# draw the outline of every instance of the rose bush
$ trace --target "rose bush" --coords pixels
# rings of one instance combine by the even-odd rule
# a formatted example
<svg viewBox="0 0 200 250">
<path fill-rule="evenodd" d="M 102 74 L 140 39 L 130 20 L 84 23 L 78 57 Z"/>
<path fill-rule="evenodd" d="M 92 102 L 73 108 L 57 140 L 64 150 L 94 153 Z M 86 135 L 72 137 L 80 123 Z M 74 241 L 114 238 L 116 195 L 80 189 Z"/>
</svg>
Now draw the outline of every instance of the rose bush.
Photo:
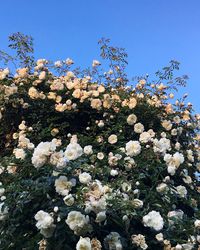
<svg viewBox="0 0 200 250">
<path fill-rule="evenodd" d="M 174 78 L 172 73 L 177 67 L 177 63 L 173 61 L 169 67 L 157 73 L 157 82 L 145 77 L 138 78 L 135 86 L 128 82 L 124 69 L 126 55 L 123 50 L 109 46 L 108 41 L 101 40 L 102 58 L 110 60 L 110 69 L 102 73 L 98 60 L 93 61 L 92 70 L 81 71 L 73 67 L 73 61 L 69 59 L 52 64 L 45 59 L 37 60 L 34 68 L 29 67 L 19 68 L 14 76 L 7 68 L 0 71 L 0 116 L 1 120 L 0 163 L 0 249 L 75 249 L 79 250 L 164 249 L 198 249 L 200 241 L 199 185 L 194 173 L 200 171 L 199 132 L 200 115 L 194 115 L 191 103 L 186 104 L 185 98 L 172 102 L 174 95 L 172 91 L 178 84 L 183 84 L 184 79 Z"/>
</svg>

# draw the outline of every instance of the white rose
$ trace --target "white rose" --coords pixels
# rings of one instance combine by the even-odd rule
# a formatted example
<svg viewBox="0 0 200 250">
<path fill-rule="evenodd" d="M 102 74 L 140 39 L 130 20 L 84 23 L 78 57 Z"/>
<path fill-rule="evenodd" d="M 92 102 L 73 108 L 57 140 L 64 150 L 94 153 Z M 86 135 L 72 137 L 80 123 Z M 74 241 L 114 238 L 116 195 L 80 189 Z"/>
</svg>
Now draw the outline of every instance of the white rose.
<svg viewBox="0 0 200 250">
<path fill-rule="evenodd" d="M 37 168 L 39 168 L 43 166 L 46 162 L 48 158 L 55 150 L 57 146 L 55 142 L 54 144 L 54 141 L 50 142 L 43 142 L 39 143 L 37 147 L 35 149 L 32 158 L 32 164 Z"/>
<path fill-rule="evenodd" d="M 161 138 L 160 140 L 156 139 L 153 140 L 153 149 L 155 153 L 158 152 L 165 154 L 167 150 L 168 151 L 171 150 L 170 140 L 165 138 Z"/>
<path fill-rule="evenodd" d="M 180 150 L 181 144 L 178 142 L 176 142 L 175 147 L 176 150 Z"/>
<path fill-rule="evenodd" d="M 172 155 L 168 154 L 165 154 L 164 159 L 164 160 L 167 164 L 168 168 L 168 173 L 171 173 L 169 174 L 174 175 L 177 168 L 184 162 L 184 158 L 183 154 L 182 154 L 178 152 L 176 152 L 176 153 Z"/>
<path fill-rule="evenodd" d="M 52 217 L 49 213 L 45 212 L 42 210 L 41 210 L 37 212 L 35 216 L 36 221 L 37 219 L 36 227 L 39 229 L 46 229 L 52 226 L 53 225 L 53 221 L 54 221 Z"/>
<path fill-rule="evenodd" d="M 155 236 L 156 238 L 159 242 L 163 241 L 164 238 L 162 233 L 160 233 Z"/>
<path fill-rule="evenodd" d="M 117 141 L 117 136 L 113 134 L 108 137 L 108 142 L 111 144 L 115 144 Z"/>
<path fill-rule="evenodd" d="M 176 168 L 173 166 L 168 166 L 167 169 L 168 173 L 173 176 L 173 174 L 174 176 L 176 172 Z"/>
<path fill-rule="evenodd" d="M 131 156 L 135 156 L 139 154 L 140 154 L 141 150 L 141 146 L 139 142 L 137 141 L 128 141 L 130 142 L 126 143 L 126 153 L 127 155 L 133 157 Z"/>
<path fill-rule="evenodd" d="M 174 122 L 178 124 L 182 121 L 181 120 L 179 116 L 175 116 L 173 119 Z"/>
<path fill-rule="evenodd" d="M 87 217 L 80 212 L 78 211 L 70 211 L 68 215 L 66 221 L 65 221 L 67 225 L 68 225 L 70 229 L 74 231 L 75 234 L 79 234 L 81 231 L 82 230 L 88 225 L 89 221 L 88 215 Z"/>
<path fill-rule="evenodd" d="M 79 177 L 79 181 L 83 184 L 88 184 L 92 179 L 91 175 L 88 173 L 84 172 L 80 174 Z"/>
<path fill-rule="evenodd" d="M 131 109 L 135 108 L 137 104 L 137 100 L 134 98 L 130 98 L 128 105 L 129 109 Z"/>
<path fill-rule="evenodd" d="M 99 152 L 98 154 L 97 152 L 97 157 L 100 161 L 101 160 L 105 157 L 104 156 L 103 152 Z"/>
<path fill-rule="evenodd" d="M 81 90 L 79 89 L 75 89 L 72 94 L 73 97 L 76 98 L 80 98 L 82 94 Z"/>
<path fill-rule="evenodd" d="M 67 159 L 64 157 L 62 156 L 64 155 L 63 151 L 58 151 L 60 152 L 56 152 L 52 154 L 50 158 L 50 162 L 51 164 L 56 166 L 57 168 L 61 169 L 65 167 L 67 163 Z"/>
<path fill-rule="evenodd" d="M 182 154 L 178 152 L 176 152 L 173 156 L 173 160 L 172 165 L 173 163 L 175 167 L 179 167 L 181 163 L 182 164 L 184 162 L 184 158 L 183 154 Z"/>
<path fill-rule="evenodd" d="M 180 185 L 176 187 L 177 192 L 178 194 L 181 198 L 185 198 L 187 194 L 187 190 L 184 186 Z"/>
<path fill-rule="evenodd" d="M 110 175 L 113 176 L 117 176 L 118 175 L 118 171 L 114 169 L 113 168 L 110 172 Z"/>
<path fill-rule="evenodd" d="M 162 126 L 168 131 L 171 130 L 172 126 L 172 125 L 171 121 L 165 120 L 162 122 Z"/>
<path fill-rule="evenodd" d="M 143 124 L 139 123 L 136 123 L 134 126 L 134 132 L 137 133 L 142 133 L 144 131 L 144 127 Z"/>
<path fill-rule="evenodd" d="M 42 80 L 44 80 L 46 77 L 46 73 L 47 72 L 43 71 L 39 74 L 39 79 Z"/>
<path fill-rule="evenodd" d="M 137 119 L 136 115 L 132 114 L 128 116 L 127 121 L 128 125 L 132 125 L 136 123 Z"/>
<path fill-rule="evenodd" d="M 76 246 L 76 250 L 92 250 L 92 248 L 91 243 L 89 238 L 87 236 L 86 238 L 80 237 L 80 238 Z"/>
<path fill-rule="evenodd" d="M 75 143 L 70 143 L 67 147 L 64 153 L 66 158 L 69 160 L 74 160 L 81 156 L 83 152 L 83 149 L 82 148 L 78 143 L 74 142 Z"/>
<path fill-rule="evenodd" d="M 177 129 L 172 129 L 171 131 L 171 135 L 175 136 L 176 134 L 177 136 Z"/>
<path fill-rule="evenodd" d="M 92 99 L 91 102 L 91 107 L 95 109 L 100 110 L 102 105 L 102 101 L 100 99 L 96 98 L 94 99 Z"/>
<path fill-rule="evenodd" d="M 98 126 L 99 127 L 101 128 L 104 127 L 104 123 L 101 119 L 101 121 L 99 121 Z"/>
<path fill-rule="evenodd" d="M 143 222 L 144 226 L 153 228 L 154 229 L 157 231 L 160 231 L 163 227 L 164 223 L 163 219 L 160 214 L 160 213 L 156 211 L 152 211 L 150 212 L 146 215 L 143 218 Z"/>
<path fill-rule="evenodd" d="M 140 248 L 141 249 L 146 250 L 148 247 L 147 243 L 146 245 L 145 236 L 140 234 L 139 234 L 137 235 L 132 235 L 131 237 L 133 245 L 134 244 Z"/>
<path fill-rule="evenodd" d="M 15 148 L 13 152 L 16 158 L 19 159 L 23 160 L 25 158 L 26 154 L 24 150 L 19 148 L 16 148 L 16 150 Z"/>
<path fill-rule="evenodd" d="M 105 87 L 102 85 L 101 84 L 98 88 L 98 92 L 101 93 L 105 92 Z"/>
<path fill-rule="evenodd" d="M 195 220 L 194 224 L 195 228 L 196 228 L 200 229 L 200 220 L 198 219 L 196 220 Z"/>
<path fill-rule="evenodd" d="M 143 143 L 146 143 L 150 141 L 151 140 L 151 136 L 148 132 L 144 132 L 140 134 L 140 136 L 139 141 Z"/>
<path fill-rule="evenodd" d="M 70 191 L 72 186 L 73 186 L 73 183 L 70 181 L 67 180 L 69 179 L 65 176 L 60 176 L 59 178 L 55 180 L 55 185 L 56 191 L 57 193 L 62 195 L 64 196 L 68 195 L 69 191 Z"/>
<path fill-rule="evenodd" d="M 92 146 L 90 145 L 86 146 L 85 146 L 83 150 L 86 155 L 89 155 L 93 153 Z"/>
</svg>

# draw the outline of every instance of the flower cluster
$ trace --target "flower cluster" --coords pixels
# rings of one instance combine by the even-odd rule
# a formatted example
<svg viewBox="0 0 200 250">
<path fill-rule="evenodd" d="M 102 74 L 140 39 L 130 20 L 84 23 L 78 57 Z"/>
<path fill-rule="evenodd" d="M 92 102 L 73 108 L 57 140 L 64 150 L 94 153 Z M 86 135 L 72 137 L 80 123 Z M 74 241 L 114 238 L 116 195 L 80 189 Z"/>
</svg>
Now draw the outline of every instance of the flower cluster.
<svg viewBox="0 0 200 250">
<path fill-rule="evenodd" d="M 70 59 L 55 62 L 53 70 L 46 59 L 37 60 L 33 73 L 27 68 L 20 68 L 13 77 L 8 69 L 0 70 L 0 116 L 2 127 L 1 131 L 0 190 L 0 207 L 1 235 L 0 246 L 5 249 L 9 249 L 10 244 L 17 249 L 25 248 L 31 244 L 36 248 L 39 241 L 53 249 L 101 250 L 156 249 L 169 249 L 176 250 L 196 249 L 200 242 L 199 184 L 193 173 L 200 171 L 199 129 L 200 115 L 194 115 L 191 104 L 186 104 L 182 101 L 171 102 L 174 96 L 167 84 L 151 82 L 147 79 L 139 79 L 135 87 L 118 84 L 123 80 L 119 77 L 115 78 L 113 70 L 104 73 L 105 82 L 97 80 L 90 75 L 83 75 L 69 68 L 62 74 L 57 76 L 54 70 L 72 66 L 74 62 Z M 92 66 L 94 75 L 101 63 L 94 59 Z M 113 78 L 118 83 L 112 86 Z"/>
</svg>

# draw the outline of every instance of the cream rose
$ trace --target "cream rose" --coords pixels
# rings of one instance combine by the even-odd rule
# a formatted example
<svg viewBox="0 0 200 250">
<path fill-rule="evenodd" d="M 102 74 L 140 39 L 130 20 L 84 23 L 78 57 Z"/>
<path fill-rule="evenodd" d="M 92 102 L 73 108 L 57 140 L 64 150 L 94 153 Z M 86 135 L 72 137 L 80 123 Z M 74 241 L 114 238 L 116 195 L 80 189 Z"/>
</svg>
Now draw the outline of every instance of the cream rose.
<svg viewBox="0 0 200 250">
<path fill-rule="evenodd" d="M 114 134 L 110 135 L 108 138 L 108 142 L 111 144 L 115 144 L 117 141 L 118 140 L 116 135 Z"/>
</svg>

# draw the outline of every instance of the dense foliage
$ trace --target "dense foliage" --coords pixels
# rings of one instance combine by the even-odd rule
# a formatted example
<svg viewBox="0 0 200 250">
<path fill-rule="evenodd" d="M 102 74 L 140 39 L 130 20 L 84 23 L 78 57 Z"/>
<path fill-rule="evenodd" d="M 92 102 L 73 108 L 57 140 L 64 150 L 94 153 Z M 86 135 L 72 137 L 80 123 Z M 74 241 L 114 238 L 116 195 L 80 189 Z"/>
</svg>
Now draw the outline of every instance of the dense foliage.
<svg viewBox="0 0 200 250">
<path fill-rule="evenodd" d="M 44 59 L 37 60 L 33 68 L 33 58 L 29 53 L 34 51 L 28 46 L 32 39 L 23 36 L 18 41 L 19 33 L 12 37 L 18 57 L 25 66 L 18 69 L 13 76 L 7 68 L 0 70 L 0 182 L 0 249 L 43 249 L 94 250 L 107 249 L 111 250 L 148 249 L 175 249 L 198 249 L 200 238 L 199 184 L 197 178 L 200 167 L 199 138 L 199 127 L 200 115 L 194 115 L 191 103 L 184 102 L 186 97 L 173 103 L 174 91 L 181 85 L 185 85 L 186 77 L 175 77 L 174 72 L 180 65 L 172 60 L 169 66 L 156 73 L 157 81 L 150 80 L 148 76 L 136 78 L 136 84 L 132 84 L 128 79 L 125 70 L 127 56 L 124 50 L 110 46 L 109 41 L 104 39 L 100 41 L 102 59 L 108 60 L 109 71 L 103 72 L 99 61 L 94 60 L 91 69 L 83 70 L 73 67 L 73 61 L 69 59 L 52 63 Z"/>
</svg>

